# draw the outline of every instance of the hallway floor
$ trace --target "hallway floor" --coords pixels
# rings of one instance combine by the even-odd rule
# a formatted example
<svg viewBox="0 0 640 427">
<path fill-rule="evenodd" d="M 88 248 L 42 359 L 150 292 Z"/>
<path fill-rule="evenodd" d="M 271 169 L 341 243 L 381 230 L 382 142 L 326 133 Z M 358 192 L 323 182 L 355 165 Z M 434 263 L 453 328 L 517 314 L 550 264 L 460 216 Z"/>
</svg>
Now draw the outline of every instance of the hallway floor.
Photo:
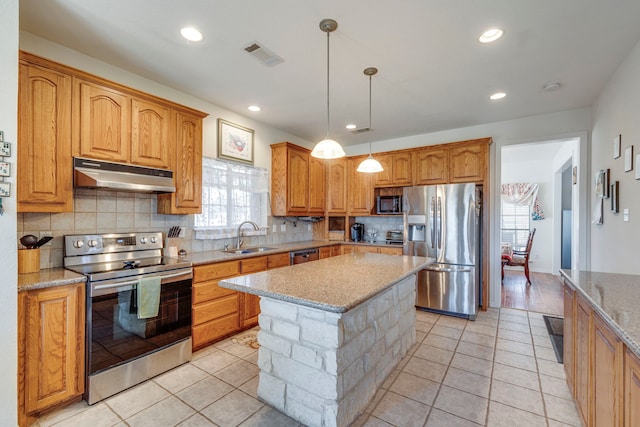
<svg viewBox="0 0 640 427">
<path fill-rule="evenodd" d="M 366 411 L 351 425 L 355 427 L 514 426 L 546 426 L 582 425 L 565 381 L 563 365 L 557 363 L 541 313 L 503 308 L 479 313 L 476 322 L 420 311 L 416 313 L 417 342 L 385 382 Z M 228 339 L 195 353 L 191 362 L 90 407 L 82 401 L 42 417 L 36 425 L 64 427 L 138 426 L 269 427 L 299 426 L 300 424 L 266 405 L 256 397 L 258 377 L 257 350 Z"/>
<path fill-rule="evenodd" d="M 510 270 L 505 269 L 505 275 L 502 286 L 502 307 L 533 311 L 540 313 L 550 314 L 561 317 L 563 316 L 563 290 L 562 283 L 559 276 L 544 273 L 530 272 L 531 281 L 531 285 L 527 286 L 525 277 L 522 268 L 518 269 Z"/>
</svg>

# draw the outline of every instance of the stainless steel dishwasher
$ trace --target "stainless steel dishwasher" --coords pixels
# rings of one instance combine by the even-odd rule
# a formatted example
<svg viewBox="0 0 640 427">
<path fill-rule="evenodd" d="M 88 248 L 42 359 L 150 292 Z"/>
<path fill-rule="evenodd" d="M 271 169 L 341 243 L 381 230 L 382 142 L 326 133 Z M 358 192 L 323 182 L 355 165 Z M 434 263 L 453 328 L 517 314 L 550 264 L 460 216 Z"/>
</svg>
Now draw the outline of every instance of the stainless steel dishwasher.
<svg viewBox="0 0 640 427">
<path fill-rule="evenodd" d="M 299 264 L 311 261 L 319 260 L 319 253 L 317 248 L 313 248 L 311 249 L 304 249 L 290 252 L 290 265 Z"/>
</svg>

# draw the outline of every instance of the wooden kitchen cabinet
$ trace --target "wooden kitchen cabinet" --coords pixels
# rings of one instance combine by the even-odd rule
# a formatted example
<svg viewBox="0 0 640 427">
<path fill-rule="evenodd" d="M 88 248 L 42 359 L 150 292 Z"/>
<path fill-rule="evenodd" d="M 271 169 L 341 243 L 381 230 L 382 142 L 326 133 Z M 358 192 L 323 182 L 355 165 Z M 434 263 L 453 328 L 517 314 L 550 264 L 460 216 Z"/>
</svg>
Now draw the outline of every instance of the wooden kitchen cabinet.
<svg viewBox="0 0 640 427">
<path fill-rule="evenodd" d="M 73 212 L 71 128 L 71 112 L 72 78 L 66 74 L 21 60 L 19 65 L 18 120 L 17 169 L 17 212 Z"/>
<path fill-rule="evenodd" d="M 640 359 L 629 350 L 624 351 L 624 392 L 622 400 L 623 408 L 624 426 L 636 426 L 640 425 Z"/>
<path fill-rule="evenodd" d="M 243 303 L 242 304 L 241 326 L 244 328 L 257 325 L 258 321 L 258 316 L 260 312 L 260 298 L 259 296 L 246 293 L 242 293 L 241 295 Z M 241 274 L 248 274 L 267 270 L 268 261 L 266 256 L 262 257 L 244 259 L 240 261 L 241 266 L 240 270 Z"/>
<path fill-rule="evenodd" d="M 202 120 L 206 115 L 191 114 L 184 112 L 176 112 L 176 137 L 175 143 L 170 152 L 170 162 L 173 168 L 176 193 L 160 194 L 157 197 L 157 212 L 164 214 L 198 214 L 202 212 Z"/>
<path fill-rule="evenodd" d="M 20 292 L 18 296 L 18 390 L 19 422 L 21 426 L 29 425 L 40 414 L 63 403 L 79 400 L 84 391 L 85 317 L 85 283 Z"/>
<path fill-rule="evenodd" d="M 290 265 L 290 256 L 288 252 L 283 253 L 275 254 L 267 256 L 267 269 L 270 269 L 282 267 Z"/>
<path fill-rule="evenodd" d="M 131 102 L 132 113 L 131 118 L 131 158 L 130 162 L 133 164 L 165 169 L 171 169 L 169 144 L 173 139 L 172 132 L 174 128 L 172 121 L 173 114 L 172 110 L 168 107 L 156 104 L 151 102 L 133 98 Z"/>
<path fill-rule="evenodd" d="M 327 166 L 327 214 L 347 214 L 347 158 L 341 158 L 328 161 Z"/>
<path fill-rule="evenodd" d="M 348 158 L 348 215 L 355 216 L 370 216 L 373 205 L 373 187 L 371 174 L 365 173 L 357 172 L 357 168 L 361 162 L 366 156 Z"/>
<path fill-rule="evenodd" d="M 449 148 L 449 183 L 476 182 L 483 182 L 486 171 L 486 166 L 487 144 L 482 142 L 475 143 L 471 142 L 466 143 Z"/>
<path fill-rule="evenodd" d="M 319 248 L 319 259 L 323 259 L 328 258 L 332 256 L 332 252 L 331 247 L 327 246 Z"/>
<path fill-rule="evenodd" d="M 381 163 L 384 171 L 373 174 L 374 178 L 374 187 L 381 187 L 408 186 L 412 185 L 412 156 L 411 152 L 402 152 L 404 153 L 384 154 L 377 154 L 375 158 Z"/>
<path fill-rule="evenodd" d="M 414 180 L 414 185 L 426 185 L 443 184 L 448 182 L 448 149 L 444 148 L 437 148 L 426 147 L 413 152 Z"/>
<path fill-rule="evenodd" d="M 331 248 L 331 256 L 338 256 L 343 254 L 342 247 L 344 246 L 340 245 L 332 245 Z"/>
<path fill-rule="evenodd" d="M 357 253 L 374 253 L 396 255 L 402 255 L 402 247 L 381 246 L 361 245 L 356 245 Z"/>
<path fill-rule="evenodd" d="M 575 394 L 575 353 L 574 349 L 575 341 L 575 291 L 565 284 L 563 289 L 564 295 L 564 314 L 563 337 L 563 362 L 567 383 L 572 394 Z"/>
<path fill-rule="evenodd" d="M 74 95 L 78 98 L 73 102 L 74 128 L 73 132 L 74 142 L 74 155 L 82 157 L 124 163 L 130 162 L 131 98 L 117 90 L 108 88 L 98 84 L 80 79 L 75 79 L 75 85 Z"/>
<path fill-rule="evenodd" d="M 270 145 L 272 150 L 271 197 L 271 203 L 272 215 L 278 216 L 323 215 L 325 208 L 325 165 L 321 161 L 310 156 L 310 150 L 287 142 Z"/>
<path fill-rule="evenodd" d="M 591 324 L 591 309 L 581 297 L 576 296 L 575 331 L 575 397 L 578 411 L 585 425 L 589 425 L 590 401 L 590 376 Z"/>
<path fill-rule="evenodd" d="M 623 343 L 611 330 L 597 314 L 593 314 L 593 334 L 592 371 L 591 375 L 592 381 L 591 410 L 590 415 L 593 426 L 619 426 L 621 418 L 621 401 L 620 397 L 622 394 L 621 381 L 623 365 Z"/>
</svg>

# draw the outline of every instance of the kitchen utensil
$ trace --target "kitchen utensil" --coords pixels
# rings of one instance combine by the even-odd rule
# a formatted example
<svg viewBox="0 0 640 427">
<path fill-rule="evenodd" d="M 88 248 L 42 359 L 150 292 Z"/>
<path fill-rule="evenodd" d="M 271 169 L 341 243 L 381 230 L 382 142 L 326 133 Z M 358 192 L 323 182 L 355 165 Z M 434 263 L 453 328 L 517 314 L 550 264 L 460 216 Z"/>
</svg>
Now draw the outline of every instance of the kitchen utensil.
<svg viewBox="0 0 640 427">
<path fill-rule="evenodd" d="M 32 235 L 25 235 L 20 238 L 20 243 L 28 249 L 33 249 L 37 243 L 38 242 L 38 238 L 36 236 Z"/>
<path fill-rule="evenodd" d="M 53 237 L 51 236 L 46 236 L 44 237 L 43 237 L 39 240 L 37 242 L 34 246 L 34 248 L 39 248 L 47 243 L 53 239 Z"/>
</svg>

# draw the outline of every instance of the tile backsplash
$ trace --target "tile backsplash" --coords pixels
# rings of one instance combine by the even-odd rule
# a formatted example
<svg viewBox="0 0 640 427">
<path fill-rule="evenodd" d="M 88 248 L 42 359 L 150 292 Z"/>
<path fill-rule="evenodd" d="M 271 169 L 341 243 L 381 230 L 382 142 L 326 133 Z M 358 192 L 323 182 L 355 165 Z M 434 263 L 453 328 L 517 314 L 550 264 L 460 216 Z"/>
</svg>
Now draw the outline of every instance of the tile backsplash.
<svg viewBox="0 0 640 427">
<path fill-rule="evenodd" d="M 227 244 L 235 244 L 235 239 L 201 240 L 194 239 L 194 215 L 171 215 L 157 214 L 157 197 L 153 194 L 134 193 L 81 189 L 75 189 L 74 194 L 74 213 L 18 213 L 18 232 L 17 239 L 26 234 L 32 234 L 38 237 L 53 236 L 54 240 L 41 247 L 40 268 L 62 267 L 64 252 L 63 246 L 64 236 L 72 234 L 91 234 L 160 231 L 166 234 L 170 227 L 175 226 L 185 227 L 185 237 L 172 239 L 173 243 L 177 242 L 178 249 L 184 249 L 189 253 L 221 249 Z M 266 235 L 245 237 L 245 246 L 264 245 L 299 241 L 312 240 L 312 233 L 304 222 L 294 227 L 288 224 L 285 231 L 272 232 L 272 224 L 279 225 L 283 223 L 281 218 L 268 217 L 268 230 Z"/>
</svg>

